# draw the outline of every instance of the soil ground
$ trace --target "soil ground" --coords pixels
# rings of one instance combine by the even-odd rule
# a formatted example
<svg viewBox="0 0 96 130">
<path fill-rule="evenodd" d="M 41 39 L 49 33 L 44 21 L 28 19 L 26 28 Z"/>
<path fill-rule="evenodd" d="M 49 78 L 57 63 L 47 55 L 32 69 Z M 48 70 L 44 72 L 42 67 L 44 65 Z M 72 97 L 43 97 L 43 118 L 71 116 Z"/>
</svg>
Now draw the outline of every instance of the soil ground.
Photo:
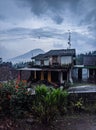
<svg viewBox="0 0 96 130">
<path fill-rule="evenodd" d="M 21 119 L 13 121 L 12 119 L 6 118 L 0 119 L 0 130 L 86 130 L 84 129 L 89 130 L 96 130 L 96 115 L 82 114 L 78 114 L 74 115 L 75 114 L 71 115 L 68 116 L 67 114 L 67 116 L 59 117 L 52 123 L 52 125 L 45 126 L 43 123 L 41 126 L 41 124 L 34 122 L 31 120 L 28 121 L 28 119 Z"/>
</svg>

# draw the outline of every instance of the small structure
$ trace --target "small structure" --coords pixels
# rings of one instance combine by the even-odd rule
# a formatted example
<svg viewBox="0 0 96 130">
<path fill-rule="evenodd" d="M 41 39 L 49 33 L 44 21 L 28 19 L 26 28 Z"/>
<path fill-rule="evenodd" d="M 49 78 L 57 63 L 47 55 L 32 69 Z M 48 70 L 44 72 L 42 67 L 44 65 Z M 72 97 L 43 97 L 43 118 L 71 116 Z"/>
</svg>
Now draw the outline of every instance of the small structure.
<svg viewBox="0 0 96 130">
<path fill-rule="evenodd" d="M 91 82 L 96 83 L 96 55 L 84 55 L 83 58 L 83 65 L 75 65 L 73 70 L 73 74 L 72 74 L 74 79 L 78 81 L 80 81 Z"/>
</svg>

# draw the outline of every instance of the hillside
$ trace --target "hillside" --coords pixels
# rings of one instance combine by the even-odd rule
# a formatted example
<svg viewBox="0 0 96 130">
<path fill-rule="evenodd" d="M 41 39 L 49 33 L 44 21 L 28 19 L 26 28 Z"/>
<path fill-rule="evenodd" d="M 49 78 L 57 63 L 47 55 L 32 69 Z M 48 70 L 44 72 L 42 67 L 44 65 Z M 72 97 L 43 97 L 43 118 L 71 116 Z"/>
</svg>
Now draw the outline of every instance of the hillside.
<svg viewBox="0 0 96 130">
<path fill-rule="evenodd" d="M 34 56 L 38 55 L 39 54 L 43 54 L 45 52 L 41 49 L 34 49 L 24 54 L 18 56 L 10 59 L 6 61 L 10 62 L 14 63 L 12 64 L 23 62 L 27 62 L 32 60 L 30 59 Z"/>
</svg>

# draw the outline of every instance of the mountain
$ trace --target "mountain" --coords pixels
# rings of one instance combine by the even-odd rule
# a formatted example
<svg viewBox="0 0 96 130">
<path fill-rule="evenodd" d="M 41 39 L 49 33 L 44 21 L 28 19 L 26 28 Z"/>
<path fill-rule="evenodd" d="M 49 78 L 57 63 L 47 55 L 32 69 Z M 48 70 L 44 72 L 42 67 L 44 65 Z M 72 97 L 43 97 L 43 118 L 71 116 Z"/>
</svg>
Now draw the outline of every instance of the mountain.
<svg viewBox="0 0 96 130">
<path fill-rule="evenodd" d="M 13 64 L 23 62 L 28 62 L 32 60 L 30 59 L 34 56 L 38 55 L 39 54 L 43 54 L 45 52 L 41 49 L 34 49 L 24 54 L 18 56 L 10 59 L 6 61 L 8 62 L 12 62 Z"/>
</svg>

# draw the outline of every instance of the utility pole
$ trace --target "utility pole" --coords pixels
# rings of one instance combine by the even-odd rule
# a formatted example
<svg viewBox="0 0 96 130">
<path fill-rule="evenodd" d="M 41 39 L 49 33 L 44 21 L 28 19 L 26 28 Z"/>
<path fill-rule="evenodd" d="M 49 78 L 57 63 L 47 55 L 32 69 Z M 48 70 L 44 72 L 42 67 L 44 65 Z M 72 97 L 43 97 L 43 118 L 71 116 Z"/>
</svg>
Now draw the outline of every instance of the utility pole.
<svg viewBox="0 0 96 130">
<path fill-rule="evenodd" d="M 68 40 L 68 45 L 69 45 L 68 49 L 71 49 L 71 33 L 69 29 L 68 31 L 69 35 Z"/>
</svg>

